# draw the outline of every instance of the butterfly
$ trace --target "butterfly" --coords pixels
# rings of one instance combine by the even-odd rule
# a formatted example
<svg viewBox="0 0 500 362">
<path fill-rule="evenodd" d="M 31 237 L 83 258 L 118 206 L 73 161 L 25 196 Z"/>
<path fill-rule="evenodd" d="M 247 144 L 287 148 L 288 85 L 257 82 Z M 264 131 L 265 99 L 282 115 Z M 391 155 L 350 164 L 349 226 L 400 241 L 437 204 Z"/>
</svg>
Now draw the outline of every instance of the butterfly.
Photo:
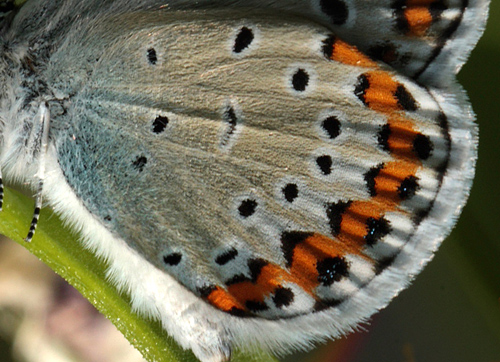
<svg viewBox="0 0 500 362">
<path fill-rule="evenodd" d="M 256 345 L 275 354 L 310 346 L 313 342 L 344 335 L 384 306 L 422 269 L 454 225 L 471 187 L 476 160 L 477 130 L 471 108 L 455 77 L 484 30 L 489 0 L 393 1 L 350 0 L 256 1 L 174 1 L 167 3 L 157 0 L 57 1 L 31 0 L 2 28 L 0 133 L 2 138 L 1 167 L 6 182 L 27 182 L 37 191 L 35 214 L 27 239 L 32 240 L 43 200 L 83 233 L 83 243 L 107 260 L 114 283 L 130 293 L 134 309 L 156 317 L 182 347 L 191 349 L 201 361 L 228 361 L 234 348 Z"/>
</svg>

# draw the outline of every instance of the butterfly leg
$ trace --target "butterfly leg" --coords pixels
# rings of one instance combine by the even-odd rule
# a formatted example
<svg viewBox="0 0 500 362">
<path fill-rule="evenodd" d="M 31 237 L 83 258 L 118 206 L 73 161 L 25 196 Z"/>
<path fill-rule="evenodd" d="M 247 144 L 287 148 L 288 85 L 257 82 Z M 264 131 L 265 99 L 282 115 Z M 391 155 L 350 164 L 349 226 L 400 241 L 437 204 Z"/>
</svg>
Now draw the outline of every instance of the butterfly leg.
<svg viewBox="0 0 500 362">
<path fill-rule="evenodd" d="M 42 205 L 42 193 L 45 174 L 45 157 L 47 150 L 50 121 L 50 113 L 47 105 L 45 102 L 40 105 L 39 116 L 38 120 L 40 133 L 37 138 L 40 140 L 39 147 L 38 170 L 35 176 L 37 183 L 37 190 L 35 198 L 35 207 L 29 231 L 26 238 L 24 240 L 29 243 L 32 239 L 38 222 Z"/>
</svg>

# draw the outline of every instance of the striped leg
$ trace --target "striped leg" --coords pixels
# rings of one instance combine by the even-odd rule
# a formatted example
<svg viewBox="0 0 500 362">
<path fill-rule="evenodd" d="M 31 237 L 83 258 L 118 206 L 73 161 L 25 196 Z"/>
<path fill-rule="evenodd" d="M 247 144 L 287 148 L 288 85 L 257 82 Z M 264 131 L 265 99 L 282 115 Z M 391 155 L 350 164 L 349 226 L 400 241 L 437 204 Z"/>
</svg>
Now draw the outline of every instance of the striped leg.
<svg viewBox="0 0 500 362">
<path fill-rule="evenodd" d="M 35 208 L 29 231 L 26 238 L 24 239 L 26 242 L 30 242 L 34 235 L 38 222 L 42 205 L 42 195 L 45 172 L 45 157 L 47 150 L 50 121 L 50 114 L 46 103 L 42 103 L 40 107 L 40 116 L 39 120 L 41 127 L 39 128 L 41 131 L 40 144 L 38 164 L 38 171 L 36 175 L 37 183 L 37 191 L 35 199 Z"/>
</svg>

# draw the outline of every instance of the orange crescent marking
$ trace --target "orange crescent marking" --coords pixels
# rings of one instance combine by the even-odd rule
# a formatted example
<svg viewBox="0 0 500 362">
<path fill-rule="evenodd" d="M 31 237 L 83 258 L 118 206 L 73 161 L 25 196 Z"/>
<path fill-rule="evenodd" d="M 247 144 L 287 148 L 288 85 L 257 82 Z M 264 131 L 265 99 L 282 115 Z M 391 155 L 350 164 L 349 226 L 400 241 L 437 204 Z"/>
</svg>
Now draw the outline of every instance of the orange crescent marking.
<svg viewBox="0 0 500 362">
<path fill-rule="evenodd" d="M 344 64 L 355 66 L 366 67 L 378 68 L 378 64 L 362 53 L 356 47 L 349 44 L 339 39 L 336 39 L 333 48 L 331 59 L 340 62 Z"/>
<path fill-rule="evenodd" d="M 293 279 L 287 271 L 274 264 L 269 263 L 262 268 L 258 277 L 255 283 L 248 281 L 239 282 L 231 285 L 227 288 L 230 295 L 232 295 L 239 303 L 244 305 L 248 301 L 256 301 L 263 302 L 266 296 L 273 293 L 275 289 L 283 284 L 283 282 L 290 281 Z"/>
<path fill-rule="evenodd" d="M 386 114 L 390 114 L 401 109 L 395 96 L 398 84 L 392 77 L 391 75 L 384 71 L 372 71 L 365 74 L 371 86 L 365 90 L 364 100 L 370 109 Z"/>
<path fill-rule="evenodd" d="M 338 239 L 347 245 L 353 244 L 360 248 L 365 246 L 365 236 L 367 232 L 366 222 L 370 217 L 378 219 L 389 212 L 397 210 L 401 200 L 398 194 L 398 189 L 402 181 L 409 176 L 414 176 L 422 164 L 416 156 L 413 147 L 413 141 L 418 133 L 413 126 L 413 122 L 402 115 L 402 108 L 397 99 L 395 93 L 400 85 L 390 74 L 384 71 L 375 70 L 365 74 L 370 86 L 364 92 L 364 100 L 369 108 L 388 116 L 388 122 L 391 132 L 388 139 L 388 147 L 396 161 L 387 162 L 375 178 L 375 185 L 376 195 L 369 200 L 353 202 L 342 216 L 341 228 Z"/>
<path fill-rule="evenodd" d="M 408 36 L 412 36 L 421 37 L 425 36 L 429 29 L 432 24 L 433 19 L 431 14 L 427 8 L 423 7 L 413 7 L 405 10 L 404 14 L 409 27 Z"/>
<path fill-rule="evenodd" d="M 220 287 L 218 285 L 206 298 L 209 303 L 215 307 L 223 311 L 228 312 L 235 308 L 243 310 L 247 309 L 238 301 L 237 301 L 235 297 Z"/>
</svg>

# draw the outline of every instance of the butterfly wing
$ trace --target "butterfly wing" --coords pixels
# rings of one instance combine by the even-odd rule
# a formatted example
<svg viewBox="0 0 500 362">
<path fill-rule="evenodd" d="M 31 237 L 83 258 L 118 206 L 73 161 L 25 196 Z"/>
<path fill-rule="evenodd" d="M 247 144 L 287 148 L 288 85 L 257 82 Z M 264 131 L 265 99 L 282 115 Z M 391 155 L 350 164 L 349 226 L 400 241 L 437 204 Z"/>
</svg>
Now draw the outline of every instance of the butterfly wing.
<svg viewBox="0 0 500 362">
<path fill-rule="evenodd" d="M 421 83 L 441 88 L 448 86 L 467 59 L 468 55 L 482 34 L 486 23 L 489 0 L 414 1 L 410 0 L 364 1 L 320 1 L 320 8 L 326 16 L 331 12 L 331 22 L 336 33 L 347 41 L 356 45 L 366 54 L 389 64 L 394 68 Z M 337 16 L 336 6 L 346 7 L 346 14 L 344 18 Z"/>
<path fill-rule="evenodd" d="M 55 25 L 52 34 L 59 34 L 51 49 L 37 54 L 48 57 L 38 76 L 46 85 L 52 121 L 46 196 L 62 214 L 82 227 L 87 243 L 111 262 L 111 274 L 119 285 L 129 289 L 136 309 L 156 315 L 183 346 L 191 348 L 203 361 L 218 360 L 229 354 L 233 344 L 244 346 L 257 342 L 273 351 L 306 345 L 310 341 L 343 334 L 387 304 L 425 264 L 451 227 L 469 192 L 475 161 L 475 130 L 468 104 L 457 104 L 463 93 L 427 88 L 364 55 L 328 28 L 289 14 L 249 9 L 182 11 L 155 8 L 130 11 L 130 2 L 107 2 L 108 9 L 78 21 L 66 33 Z M 187 3 L 180 1 L 171 7 L 185 8 Z"/>
<path fill-rule="evenodd" d="M 228 7 L 241 8 L 246 12 L 250 8 L 272 9 L 294 13 L 311 19 L 328 27 L 344 40 L 355 45 L 368 56 L 391 65 L 397 71 L 422 83 L 442 88 L 450 85 L 483 32 L 487 18 L 489 0 L 429 0 L 425 1 L 403 0 L 297 0 L 293 1 L 287 0 L 264 1 L 260 0 L 224 0 L 220 1 L 204 0 L 193 2 L 189 0 L 178 0 L 169 4 L 170 9 L 217 8 Z"/>
<path fill-rule="evenodd" d="M 42 1 L 31 1 L 23 10 L 30 16 L 18 17 L 20 24 L 15 25 L 27 35 L 43 32 L 47 32 L 50 37 L 65 35 L 68 24 L 73 23 L 79 17 L 88 14 L 92 17 L 96 12 L 105 13 L 117 13 L 136 10 L 166 8 L 172 10 L 183 10 L 223 8 L 240 8 L 243 14 L 257 8 L 290 12 L 308 18 L 324 25 L 350 44 L 354 44 L 368 56 L 387 63 L 400 72 L 423 83 L 442 88 L 450 85 L 484 30 L 488 14 L 489 0 L 440 0 L 436 1 L 392 0 L 277 0 L 270 1 L 254 0 L 181 0 L 171 1 L 166 7 L 163 1 L 153 0 L 132 1 L 122 0 L 90 1 L 83 2 L 62 0 L 55 0 L 49 3 Z"/>
</svg>

